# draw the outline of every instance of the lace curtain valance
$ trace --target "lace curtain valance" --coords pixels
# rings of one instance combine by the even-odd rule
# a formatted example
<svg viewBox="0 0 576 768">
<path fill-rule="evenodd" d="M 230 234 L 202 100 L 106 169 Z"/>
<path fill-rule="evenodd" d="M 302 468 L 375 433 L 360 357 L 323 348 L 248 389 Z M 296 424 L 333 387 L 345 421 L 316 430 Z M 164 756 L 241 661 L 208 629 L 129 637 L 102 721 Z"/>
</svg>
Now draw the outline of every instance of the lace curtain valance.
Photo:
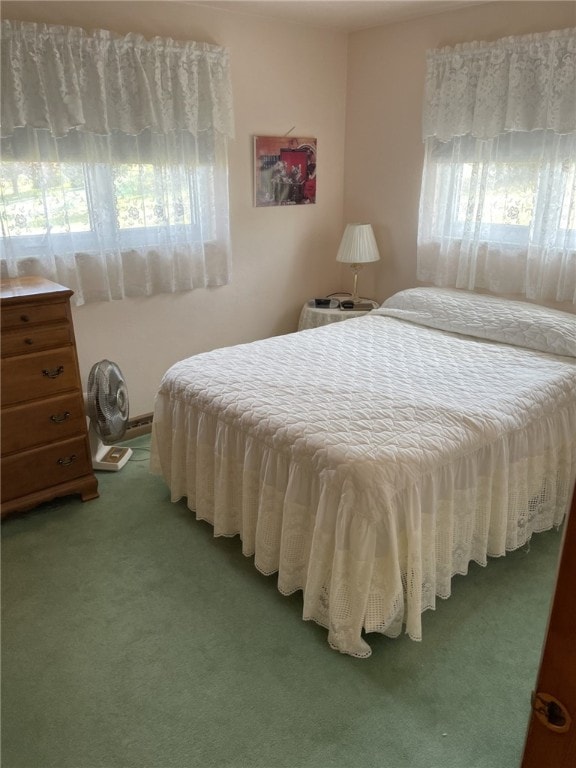
<svg viewBox="0 0 576 768">
<path fill-rule="evenodd" d="M 576 133 L 576 28 L 547 33 L 505 38 L 492 43 L 480 42 L 467 43 L 428 52 L 423 124 L 423 138 L 435 137 L 444 142 L 457 136 L 471 135 L 477 138 L 490 139 L 506 132 L 517 131 L 551 130 L 559 134 Z"/>
<path fill-rule="evenodd" d="M 227 49 L 214 45 L 157 38 L 149 41 L 136 34 L 119 37 L 104 29 L 88 33 L 82 29 L 3 20 L 2 28 L 2 137 L 12 136 L 16 127 L 46 128 L 55 137 L 62 137 L 74 129 L 98 135 L 108 135 L 118 132 L 134 136 L 146 129 L 165 134 L 175 131 L 186 131 L 197 137 L 201 131 L 212 129 L 229 137 L 233 136 L 232 102 Z"/>
<path fill-rule="evenodd" d="M 2 24 L 1 73 L 2 145 L 0 215 L 1 219 L 0 262 L 2 278 L 39 274 L 72 288 L 76 304 L 225 285 L 230 281 L 230 254 L 227 144 L 234 131 L 229 56 L 225 48 L 209 44 L 156 38 L 149 41 L 134 33 L 121 37 L 105 30 L 94 31 L 4 20 Z"/>
<path fill-rule="evenodd" d="M 485 42 L 468 43 L 429 52 L 423 115 L 425 154 L 420 202 L 418 241 L 418 280 L 436 285 L 517 295 L 544 302 L 576 303 L 576 28 Z"/>
</svg>

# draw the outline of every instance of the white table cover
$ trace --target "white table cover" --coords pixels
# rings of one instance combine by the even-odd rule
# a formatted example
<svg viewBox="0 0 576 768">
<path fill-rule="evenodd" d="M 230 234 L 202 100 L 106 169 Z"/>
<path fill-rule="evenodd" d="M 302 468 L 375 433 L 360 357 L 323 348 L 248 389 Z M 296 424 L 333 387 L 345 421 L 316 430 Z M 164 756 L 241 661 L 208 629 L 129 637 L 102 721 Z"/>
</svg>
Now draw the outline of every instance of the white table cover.
<svg viewBox="0 0 576 768">
<path fill-rule="evenodd" d="M 312 307 L 307 303 L 302 308 L 299 320 L 298 327 L 298 331 L 314 328 L 364 315 L 367 311 L 342 310 L 338 307 L 329 309 Z"/>
</svg>

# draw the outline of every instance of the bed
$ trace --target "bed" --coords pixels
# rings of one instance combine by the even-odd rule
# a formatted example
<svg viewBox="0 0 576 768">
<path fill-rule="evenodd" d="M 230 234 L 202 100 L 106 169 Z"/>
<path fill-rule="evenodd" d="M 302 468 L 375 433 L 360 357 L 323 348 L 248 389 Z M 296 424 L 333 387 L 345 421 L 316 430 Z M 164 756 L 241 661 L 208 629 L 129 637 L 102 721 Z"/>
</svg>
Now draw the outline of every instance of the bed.
<svg viewBox="0 0 576 768">
<path fill-rule="evenodd" d="M 343 653 L 365 658 L 372 653 L 365 636 L 374 631 L 396 638 L 404 629 L 414 641 L 422 638 L 422 613 L 450 594 L 452 576 L 467 573 L 470 562 L 486 565 L 488 560 L 527 544 L 533 534 L 562 524 L 576 476 L 576 315 L 526 303 L 450 289 L 416 288 L 400 292 L 366 315 L 331 325 L 195 355 L 172 366 L 164 376 L 155 400 L 150 468 L 169 485 L 172 502 L 186 497 L 188 507 L 213 526 L 215 536 L 240 536 L 243 551 L 263 574 L 277 574 L 278 590 L 284 594 L 303 592 L 303 618 L 327 627 L 329 645 Z"/>
</svg>

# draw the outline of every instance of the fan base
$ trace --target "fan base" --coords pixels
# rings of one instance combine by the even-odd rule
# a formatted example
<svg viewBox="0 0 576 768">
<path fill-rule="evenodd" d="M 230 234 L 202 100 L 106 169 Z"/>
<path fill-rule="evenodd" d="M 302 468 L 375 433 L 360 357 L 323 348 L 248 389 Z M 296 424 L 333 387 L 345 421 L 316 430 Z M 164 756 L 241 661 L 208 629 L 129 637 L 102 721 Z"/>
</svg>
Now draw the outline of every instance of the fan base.
<svg viewBox="0 0 576 768">
<path fill-rule="evenodd" d="M 92 463 L 95 470 L 118 471 L 128 462 L 133 453 L 132 449 L 125 447 L 112 446 L 103 451 L 99 451 L 97 455 L 93 457 Z"/>
</svg>

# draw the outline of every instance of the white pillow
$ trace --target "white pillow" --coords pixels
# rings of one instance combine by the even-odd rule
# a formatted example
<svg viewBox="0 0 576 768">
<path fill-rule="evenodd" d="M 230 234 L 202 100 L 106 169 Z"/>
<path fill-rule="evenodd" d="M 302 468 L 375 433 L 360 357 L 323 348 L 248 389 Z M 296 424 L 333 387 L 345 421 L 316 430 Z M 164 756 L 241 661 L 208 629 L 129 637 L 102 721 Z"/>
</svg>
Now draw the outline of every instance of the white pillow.
<svg viewBox="0 0 576 768">
<path fill-rule="evenodd" d="M 372 312 L 447 331 L 510 344 L 564 356 L 576 357 L 576 315 L 525 302 L 516 301 L 454 289 L 424 287 L 404 290 L 387 299 L 380 308 Z"/>
</svg>

